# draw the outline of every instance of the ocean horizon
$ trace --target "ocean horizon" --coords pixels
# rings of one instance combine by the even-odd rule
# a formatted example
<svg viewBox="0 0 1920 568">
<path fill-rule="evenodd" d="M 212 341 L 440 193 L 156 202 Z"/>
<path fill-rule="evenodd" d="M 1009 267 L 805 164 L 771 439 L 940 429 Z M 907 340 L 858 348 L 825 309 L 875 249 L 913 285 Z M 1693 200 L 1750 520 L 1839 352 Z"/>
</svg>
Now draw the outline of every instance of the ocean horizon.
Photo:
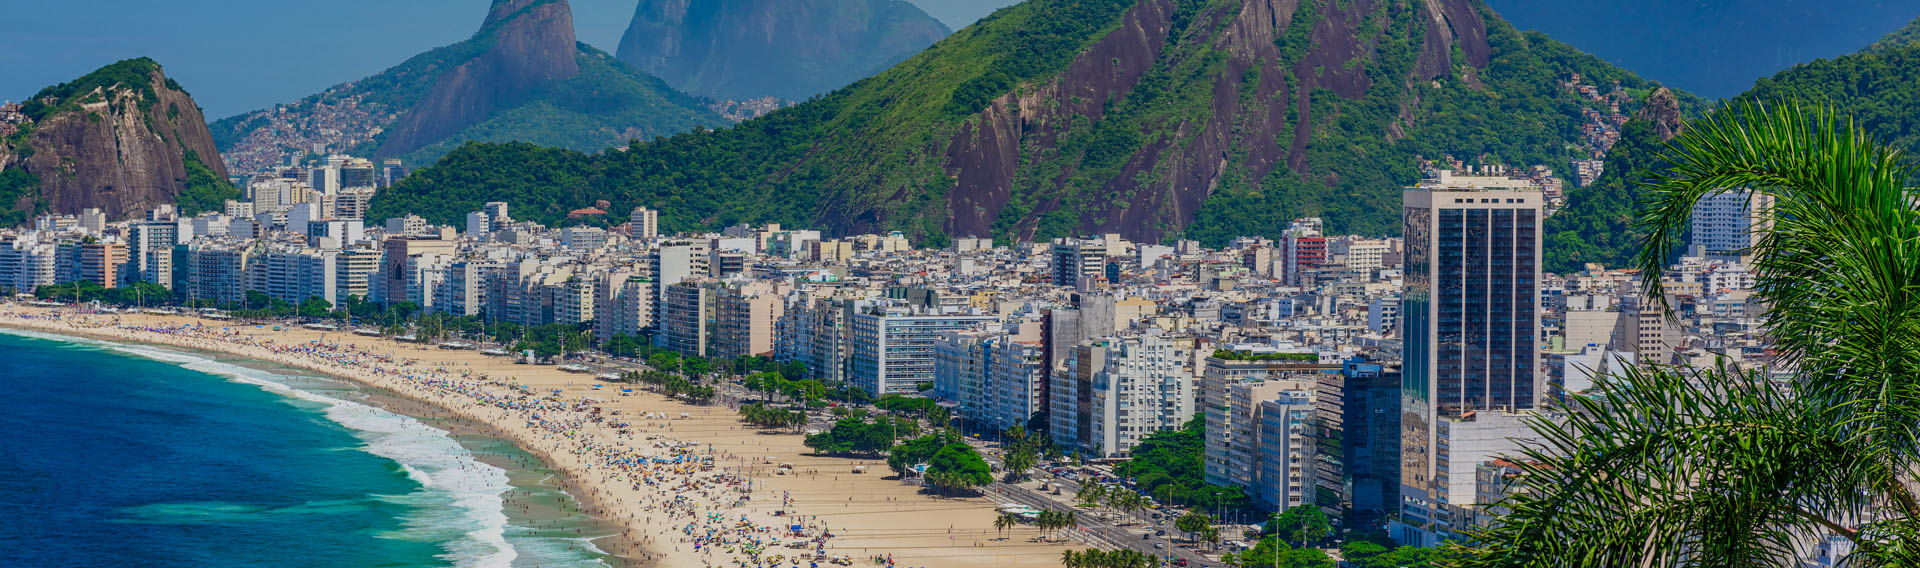
<svg viewBox="0 0 1920 568">
<path fill-rule="evenodd" d="M 249 360 L 143 344 L 124 344 L 23 331 L 0 330 L 0 385 L 7 389 L 15 408 L 0 415 L 0 486 L 10 498 L 0 501 L 0 559 L 9 566 L 141 565 L 146 566 L 480 566 L 609 566 L 609 557 L 589 541 L 609 531 L 552 484 L 558 475 L 512 443 L 472 432 L 453 433 L 427 424 L 434 419 L 394 413 L 368 401 L 375 395 L 353 383 Z"/>
</svg>

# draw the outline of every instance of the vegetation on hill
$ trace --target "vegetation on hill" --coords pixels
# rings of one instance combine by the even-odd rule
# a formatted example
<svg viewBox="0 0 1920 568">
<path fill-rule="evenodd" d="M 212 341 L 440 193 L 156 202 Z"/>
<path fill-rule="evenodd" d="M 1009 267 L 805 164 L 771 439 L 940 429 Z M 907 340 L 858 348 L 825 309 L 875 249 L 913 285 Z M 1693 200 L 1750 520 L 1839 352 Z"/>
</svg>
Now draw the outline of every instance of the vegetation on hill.
<svg viewBox="0 0 1920 568">
<path fill-rule="evenodd" d="M 1899 29 L 1892 32 L 1865 48 L 1868 52 L 1889 50 L 1909 46 L 1920 41 L 1920 19 L 1915 19 Z"/>
<path fill-rule="evenodd" d="M 647 139 L 725 123 L 699 101 L 667 86 L 664 82 L 620 62 L 604 52 L 581 43 L 575 56 L 580 72 L 571 78 L 543 85 L 525 95 L 526 102 L 470 126 L 435 143 L 400 156 L 408 164 L 429 164 L 468 142 L 523 142 L 584 152 L 596 151 L 634 139 Z M 369 145 L 377 146 L 379 139 Z"/>
<path fill-rule="evenodd" d="M 467 142 L 523 142 L 582 151 L 597 151 L 635 139 L 648 139 L 726 122 L 703 103 L 589 45 L 576 42 L 573 57 L 579 69 L 572 77 L 531 85 L 490 85 L 486 87 L 510 91 L 505 98 L 511 103 L 488 116 L 423 147 L 396 156 L 411 166 L 430 164 Z M 383 127 L 377 136 L 368 132 L 355 147 L 329 149 L 355 155 L 374 156 L 408 110 L 422 104 L 445 73 L 488 53 L 499 41 L 497 28 L 517 16 L 510 14 L 489 23 L 468 40 L 424 52 L 372 76 L 336 86 L 284 106 L 286 115 L 297 117 L 323 112 L 320 107 L 346 108 L 347 103 L 365 115 L 361 128 Z M 260 129 L 273 127 L 272 108 L 220 119 L 210 125 L 217 146 L 224 150 L 255 143 L 247 138 Z M 527 12 L 542 3 L 531 3 L 516 12 Z"/>
<path fill-rule="evenodd" d="M 185 150 L 183 160 L 187 173 L 186 185 L 176 198 L 176 209 L 181 216 L 189 216 L 208 211 L 224 211 L 226 200 L 240 200 L 243 196 L 241 191 L 227 179 L 218 175 L 209 167 L 202 162 L 194 150 Z"/>
<path fill-rule="evenodd" d="M 110 64 L 75 80 L 44 88 L 22 104 L 21 112 L 36 122 L 58 113 L 79 110 L 82 104 L 106 100 L 103 94 L 117 87 L 127 89 L 139 94 L 143 113 L 159 100 L 153 88 L 152 76 L 160 70 L 159 64 L 150 58 L 139 57 Z M 185 92 L 173 79 L 167 79 L 164 85 L 173 90 Z M 43 99 L 54 98 L 54 104 L 48 106 Z"/>
<path fill-rule="evenodd" d="M 1765 102 L 1791 100 L 1831 105 L 1836 110 L 1852 118 L 1862 130 L 1896 147 L 1911 150 L 1920 149 L 1920 45 L 1907 45 L 1899 47 L 1819 60 L 1799 65 L 1758 81 L 1752 89 L 1734 100 Z"/>
<path fill-rule="evenodd" d="M 1332 1 L 1304 1 L 1274 42 L 1279 61 L 1263 60 L 1243 73 L 1225 43 L 1227 22 L 1243 17 L 1241 3 L 1222 0 L 1031 0 L 999 11 L 887 71 L 827 95 L 724 130 L 692 132 L 594 156 L 532 147 L 470 146 L 378 197 L 375 216 L 408 210 L 438 222 L 455 222 L 485 199 L 505 199 L 528 219 L 555 224 L 570 210 L 604 198 L 619 212 L 639 205 L 660 208 L 666 230 L 708 229 L 741 222 L 818 226 L 840 233 L 900 229 L 938 245 L 962 216 L 986 216 L 985 227 L 998 237 L 1045 239 L 1103 227 L 1147 235 L 1149 239 L 1194 238 L 1213 245 L 1242 234 L 1267 234 L 1287 218 L 1319 214 L 1334 231 L 1389 235 L 1399 232 L 1398 189 L 1419 179 L 1416 157 L 1456 156 L 1470 163 L 1541 164 L 1565 171 L 1590 103 L 1559 84 L 1575 72 L 1589 85 L 1620 85 L 1639 94 L 1654 84 L 1537 33 L 1520 32 L 1475 2 L 1491 51 L 1483 68 L 1453 47 L 1453 66 L 1431 81 L 1410 79 L 1421 65 L 1431 5 L 1401 0 L 1364 6 Z M 1167 35 L 1155 56 L 1112 59 L 1116 74 L 1142 65 L 1138 78 L 1097 102 L 1053 93 L 1052 88 L 1093 89 L 1087 76 L 1064 74 L 1105 39 L 1140 32 L 1120 20 L 1165 6 Z M 970 133 L 979 145 L 996 135 L 1015 148 L 998 175 L 1008 175 L 1004 204 L 974 205 L 952 193 L 968 189 L 952 168 Z M 1218 178 L 1176 183 L 1171 176 L 1191 169 L 1202 133 L 1229 128 Z M 551 183 L 538 177 L 500 183 L 475 173 L 522 163 L 565 164 Z M 1020 105 L 1008 126 L 993 124 L 996 100 Z M 1168 191 L 1208 196 L 1195 208 L 1177 204 Z M 1368 42 L 1362 55 L 1333 57 L 1348 40 Z M 1256 156 L 1249 150 L 1265 136 L 1282 156 Z M 1303 136 L 1296 163 L 1284 163 L 1297 131 Z M 1341 26 L 1359 30 L 1359 39 L 1337 37 Z M 1268 122 L 1265 108 L 1286 115 Z M 1285 98 L 1261 99 L 1277 89 Z"/>
<path fill-rule="evenodd" d="M 14 227 L 24 225 L 35 216 L 44 214 L 47 209 L 47 204 L 39 194 L 39 176 L 17 167 L 0 171 L 0 227 Z"/>
<path fill-rule="evenodd" d="M 1652 123 L 1642 120 L 1631 120 L 1623 127 L 1621 140 L 1608 152 L 1602 176 L 1589 186 L 1567 190 L 1567 205 L 1545 221 L 1543 229 L 1544 273 L 1567 274 L 1582 271 L 1585 263 L 1597 263 L 1609 268 L 1627 267 L 1642 244 L 1643 235 L 1632 227 L 1644 173 L 1658 168 L 1665 144 L 1656 133 Z"/>
<path fill-rule="evenodd" d="M 1488 11 L 1483 13 L 1493 56 L 1486 69 L 1472 70 L 1457 60 L 1453 73 L 1433 82 L 1408 84 L 1377 79 L 1359 100 L 1346 100 L 1322 89 L 1312 93 L 1310 114 L 1336 118 L 1315 121 L 1313 134 L 1305 147 L 1305 167 L 1297 171 L 1278 167 L 1256 186 L 1245 180 L 1224 180 L 1186 232 L 1186 236 L 1215 246 L 1241 235 L 1273 235 L 1286 219 L 1312 215 L 1324 217 L 1334 232 L 1397 236 L 1400 230 L 1400 189 L 1419 180 L 1418 158 L 1437 159 L 1448 154 L 1471 164 L 1544 165 L 1566 172 L 1570 159 L 1580 157 L 1569 144 L 1581 138 L 1581 109 L 1595 104 L 1575 97 L 1558 83 L 1577 72 L 1587 84 L 1606 86 L 1617 80 L 1630 92 L 1642 92 L 1655 86 L 1647 80 L 1537 32 L 1521 32 Z M 1418 62 L 1423 23 L 1408 12 L 1375 17 L 1402 32 L 1383 34 L 1367 73 L 1373 77 L 1405 77 Z M 1303 40 L 1290 35 L 1282 40 L 1284 53 L 1295 53 L 1289 44 Z M 1684 103 L 1697 106 L 1697 98 L 1682 94 Z"/>
<path fill-rule="evenodd" d="M 1920 149 L 1920 45 L 1905 45 L 1805 63 L 1757 81 L 1753 89 L 1735 98 L 1733 103 L 1797 101 L 1826 105 L 1852 118 L 1862 131 L 1907 150 Z M 1580 271 L 1584 263 L 1598 263 L 1611 268 L 1627 267 L 1642 245 L 1643 235 L 1632 226 L 1646 173 L 1660 170 L 1659 157 L 1668 150 L 1649 123 L 1637 120 L 1626 124 L 1620 141 L 1607 156 L 1604 175 L 1591 186 L 1569 190 L 1567 206 L 1546 221 L 1543 233 L 1547 273 L 1566 273 Z"/>
<path fill-rule="evenodd" d="M 554 224 L 564 220 L 568 211 L 602 198 L 611 202 L 616 212 L 644 205 L 661 209 L 662 230 L 686 230 L 752 221 L 804 226 L 820 222 L 819 209 L 835 188 L 850 184 L 873 185 L 902 193 L 912 202 L 928 198 L 917 186 L 932 179 L 951 184 L 929 151 L 950 136 L 968 111 L 984 105 L 981 95 L 1059 72 L 1084 47 L 1112 28 L 1132 0 L 1032 1 L 1001 10 L 886 72 L 834 92 L 724 130 L 687 132 L 636 146 L 627 151 L 587 155 L 568 150 L 527 145 L 468 145 L 380 194 L 372 206 L 375 219 L 405 210 L 438 222 L 453 222 L 485 201 L 506 200 L 520 218 Z M 518 176 L 502 181 L 479 172 L 504 172 L 530 163 L 547 165 L 545 175 Z M 922 234 L 940 231 L 939 219 L 923 219 Z"/>
<path fill-rule="evenodd" d="M 74 214 L 96 207 L 111 219 L 123 219 L 158 205 L 179 203 L 189 211 L 221 208 L 224 200 L 241 196 L 224 177 L 227 171 L 215 150 L 197 106 L 179 84 L 165 76 L 158 62 L 144 57 L 114 62 L 73 80 L 43 88 L 20 106 L 27 120 L 15 123 L 0 141 L 0 226 L 17 226 L 41 214 Z"/>
</svg>

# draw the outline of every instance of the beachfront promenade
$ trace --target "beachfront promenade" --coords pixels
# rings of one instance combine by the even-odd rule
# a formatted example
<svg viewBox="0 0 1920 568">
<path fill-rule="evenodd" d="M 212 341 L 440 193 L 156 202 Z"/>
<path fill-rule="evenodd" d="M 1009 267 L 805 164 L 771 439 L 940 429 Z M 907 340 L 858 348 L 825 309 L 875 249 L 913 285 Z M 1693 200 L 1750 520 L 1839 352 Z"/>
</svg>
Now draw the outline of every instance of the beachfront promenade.
<svg viewBox="0 0 1920 568">
<path fill-rule="evenodd" d="M 0 326 L 118 341 L 136 341 L 220 352 L 321 372 L 380 388 L 491 427 L 568 475 L 568 487 L 590 512 L 621 527 L 619 538 L 600 541 L 601 547 L 643 565 L 668 567 L 757 567 L 828 565 L 822 558 L 845 559 L 856 566 L 890 565 L 904 567 L 1059 566 L 1060 551 L 1085 545 L 1037 541 L 1037 529 L 1025 526 L 1006 533 L 992 529 L 995 503 L 982 498 L 956 499 L 921 495 L 914 486 L 883 478 L 883 463 L 809 455 L 798 434 L 765 432 L 740 424 L 730 408 L 690 405 L 648 392 L 621 393 L 620 385 L 595 386 L 593 378 L 544 366 L 516 365 L 503 358 L 341 333 L 143 314 L 70 314 L 42 308 L 0 306 Z M 776 475 L 776 464 L 793 464 L 793 475 Z M 855 465 L 866 465 L 871 473 L 853 473 Z"/>
</svg>

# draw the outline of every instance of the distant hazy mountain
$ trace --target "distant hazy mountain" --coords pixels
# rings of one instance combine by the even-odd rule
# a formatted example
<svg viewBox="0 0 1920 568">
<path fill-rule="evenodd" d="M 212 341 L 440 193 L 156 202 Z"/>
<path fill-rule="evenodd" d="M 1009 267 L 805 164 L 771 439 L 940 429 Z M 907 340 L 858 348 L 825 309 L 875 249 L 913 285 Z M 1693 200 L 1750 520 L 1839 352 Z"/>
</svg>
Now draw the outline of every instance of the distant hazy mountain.
<svg viewBox="0 0 1920 568">
<path fill-rule="evenodd" d="M 429 51 L 376 75 L 337 86 L 297 102 L 227 118 L 213 124 L 214 135 L 237 169 L 247 171 L 270 165 L 290 153 L 324 147 L 326 151 L 401 158 L 416 164 L 428 163 L 465 141 L 522 141 L 587 151 L 726 122 L 700 102 L 596 49 L 576 42 L 570 6 L 565 0 L 494 0 L 482 28 L 469 40 Z"/>
<path fill-rule="evenodd" d="M 18 114 L 0 120 L 0 226 L 18 225 L 37 213 L 76 214 L 87 208 L 99 208 L 111 219 L 128 219 L 156 205 L 178 203 L 189 213 L 220 207 L 223 200 L 240 197 L 224 178 L 227 173 L 196 103 L 176 82 L 165 77 L 159 65 L 148 58 L 121 61 L 66 83 L 45 88 L 28 100 Z"/>
<path fill-rule="evenodd" d="M 617 212 L 639 205 L 661 207 L 663 228 L 716 228 L 743 221 L 819 227 L 838 234 L 900 229 L 938 244 L 945 236 L 995 236 L 1015 240 L 1112 231 L 1143 242 L 1187 237 L 1218 243 L 1239 235 L 1272 234 L 1290 218 L 1322 215 L 1332 231 L 1395 235 L 1401 225 L 1400 189 L 1419 180 L 1421 159 L 1439 161 L 1450 155 L 1469 164 L 1544 165 L 1565 173 L 1571 159 L 1593 157 L 1588 133 L 1611 130 L 1612 104 L 1631 114 L 1656 85 L 1543 35 L 1518 31 L 1473 0 L 1229 0 L 1030 0 L 997 12 L 879 74 L 823 96 L 716 132 L 695 132 L 596 156 L 521 145 L 471 145 L 376 199 L 375 217 L 404 211 L 451 223 L 489 199 L 511 201 L 519 218 L 561 222 L 569 209 L 607 200 Z M 1677 93 L 1683 109 L 1693 97 Z"/>
<path fill-rule="evenodd" d="M 948 28 L 905 0 L 642 0 L 617 50 L 619 59 L 666 80 L 670 84 L 689 93 L 720 99 L 741 100 L 769 97 L 797 101 L 838 88 L 886 69 L 948 35 Z"/>
</svg>

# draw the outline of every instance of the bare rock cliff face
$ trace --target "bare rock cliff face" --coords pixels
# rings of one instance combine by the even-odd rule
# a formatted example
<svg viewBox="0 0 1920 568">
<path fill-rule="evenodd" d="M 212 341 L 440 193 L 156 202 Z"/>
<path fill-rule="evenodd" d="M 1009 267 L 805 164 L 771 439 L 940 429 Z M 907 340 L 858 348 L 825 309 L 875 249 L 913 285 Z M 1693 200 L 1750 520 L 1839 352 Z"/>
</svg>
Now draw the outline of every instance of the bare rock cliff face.
<svg viewBox="0 0 1920 568">
<path fill-rule="evenodd" d="M 26 149 L 0 150 L 0 167 L 23 167 L 39 179 L 39 196 L 52 214 L 76 214 L 87 208 L 99 208 L 111 219 L 132 218 L 157 205 L 172 203 L 187 184 L 186 154 L 191 151 L 201 163 L 223 178 L 227 173 L 198 106 L 190 96 L 167 81 L 156 64 L 149 75 L 152 102 L 140 89 L 119 84 L 70 97 L 80 104 L 43 116 L 34 126 Z"/>
<path fill-rule="evenodd" d="M 548 82 L 567 79 L 580 72 L 575 58 L 576 40 L 569 3 L 564 0 L 495 0 L 479 33 L 471 44 L 486 48 L 440 76 L 427 95 L 399 119 L 376 153 L 377 157 L 399 156 L 436 142 L 523 100 L 531 91 Z"/>
<path fill-rule="evenodd" d="M 1067 70 L 1045 84 L 1005 94 L 959 129 L 947 145 L 945 171 L 958 182 L 947 195 L 951 236 L 985 236 L 995 234 L 994 224 L 1016 191 L 1015 182 L 1036 161 L 1021 156 L 1054 156 L 1065 131 L 1104 119 L 1111 102 L 1131 95 L 1158 66 L 1178 66 L 1181 59 L 1222 53 L 1227 63 L 1209 78 L 1211 98 L 1204 111 L 1183 117 L 1180 122 L 1148 124 L 1148 138 L 1095 193 L 1101 202 L 1069 204 L 1071 171 L 1041 183 L 1044 196 L 1013 225 L 1015 238 L 1033 238 L 1045 214 L 1069 205 L 1078 210 L 1073 230 L 1085 233 L 1117 232 L 1131 239 L 1153 241 L 1190 224 L 1224 175 L 1259 181 L 1277 167 L 1305 171 L 1305 151 L 1315 128 L 1314 91 L 1328 92 L 1346 101 L 1364 96 L 1376 81 L 1429 81 L 1462 64 L 1469 69 L 1485 68 L 1492 58 L 1485 25 L 1469 0 L 1425 0 L 1417 5 L 1428 21 L 1417 65 L 1408 77 L 1370 77 L 1367 67 L 1384 28 L 1362 25 L 1381 0 L 1317 3 L 1320 11 L 1310 19 L 1296 19 L 1301 0 L 1244 0 L 1237 6 L 1197 15 L 1180 37 L 1171 39 L 1177 7 L 1172 0 L 1141 0 L 1126 13 L 1120 27 L 1083 52 Z M 1282 54 L 1283 35 L 1305 25 L 1302 53 Z M 1456 46 L 1467 61 L 1453 61 Z M 1245 152 L 1230 162 L 1232 152 Z"/>
</svg>

